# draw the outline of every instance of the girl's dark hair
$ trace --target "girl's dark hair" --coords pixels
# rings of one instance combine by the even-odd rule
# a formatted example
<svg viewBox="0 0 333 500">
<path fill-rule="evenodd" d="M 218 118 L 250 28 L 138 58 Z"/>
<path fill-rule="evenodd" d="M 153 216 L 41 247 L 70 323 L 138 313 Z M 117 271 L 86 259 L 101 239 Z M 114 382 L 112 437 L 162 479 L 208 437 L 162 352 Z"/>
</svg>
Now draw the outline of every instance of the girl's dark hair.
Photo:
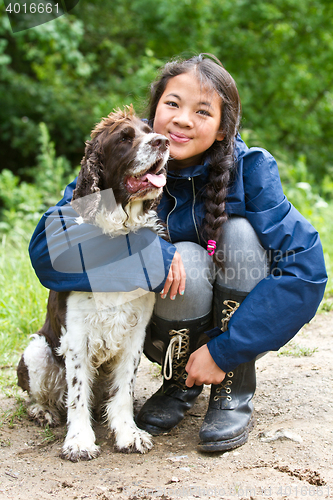
<svg viewBox="0 0 333 500">
<path fill-rule="evenodd" d="M 241 104 L 237 88 L 234 80 L 216 57 L 210 54 L 204 53 L 186 60 L 177 59 L 167 63 L 162 70 L 158 78 L 152 85 L 149 106 L 149 121 L 153 123 L 158 103 L 170 79 L 184 73 L 195 71 L 200 83 L 204 86 L 213 88 L 222 99 L 221 129 L 225 135 L 223 141 L 215 141 L 205 154 L 204 160 L 209 156 L 210 171 L 209 182 L 206 188 L 206 210 L 205 223 L 202 230 L 204 241 L 210 239 L 218 241 L 223 224 L 227 219 L 225 208 L 225 203 L 227 192 L 227 188 L 234 165 L 234 139 L 238 131 L 241 112 Z"/>
</svg>

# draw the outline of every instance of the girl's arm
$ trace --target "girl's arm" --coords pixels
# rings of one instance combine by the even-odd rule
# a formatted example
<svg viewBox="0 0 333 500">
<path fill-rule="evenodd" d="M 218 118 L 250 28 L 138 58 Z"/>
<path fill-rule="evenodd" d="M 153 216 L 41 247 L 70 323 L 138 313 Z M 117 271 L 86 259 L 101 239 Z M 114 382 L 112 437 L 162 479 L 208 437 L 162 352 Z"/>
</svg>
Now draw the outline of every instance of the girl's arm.
<svg viewBox="0 0 333 500">
<path fill-rule="evenodd" d="M 32 237 L 29 247 L 29 251 L 32 264 L 39 279 L 45 287 L 59 292 L 64 291 L 87 291 L 100 292 L 131 291 L 140 288 L 147 291 L 160 292 L 163 288 L 176 248 L 162 239 L 149 229 L 141 229 L 137 233 L 111 238 L 94 225 L 80 222 L 77 214 L 69 204 L 77 181 L 73 181 L 66 189 L 63 198 L 56 206 L 49 209 L 42 217 Z"/>
<path fill-rule="evenodd" d="M 255 230 L 263 246 L 270 254 L 272 261 L 270 274 L 253 289 L 229 321 L 228 330 L 223 333 L 217 328 L 210 332 L 211 339 L 207 345 L 210 353 L 216 364 L 226 373 L 242 363 L 251 360 L 259 354 L 271 350 L 277 350 L 291 339 L 305 323 L 309 322 L 315 314 L 323 296 L 327 278 L 322 248 L 318 233 L 304 217 L 292 206 L 283 193 L 277 166 L 273 157 L 265 151 L 257 148 L 251 148 L 240 161 L 243 168 L 246 216 Z"/>
</svg>

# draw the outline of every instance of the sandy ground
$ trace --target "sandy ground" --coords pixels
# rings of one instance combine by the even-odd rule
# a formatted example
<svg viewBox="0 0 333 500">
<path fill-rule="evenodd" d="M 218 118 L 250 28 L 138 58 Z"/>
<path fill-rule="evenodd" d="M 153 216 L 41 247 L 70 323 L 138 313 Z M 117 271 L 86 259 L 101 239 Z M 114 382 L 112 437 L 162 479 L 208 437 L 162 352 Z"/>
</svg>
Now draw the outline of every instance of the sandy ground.
<svg viewBox="0 0 333 500">
<path fill-rule="evenodd" d="M 197 451 L 198 433 L 208 404 L 209 386 L 205 389 L 182 423 L 168 434 L 154 438 L 154 447 L 148 454 L 121 454 L 114 450 L 112 438 L 105 427 L 96 424 L 97 442 L 101 445 L 102 455 L 93 461 L 73 463 L 62 460 L 59 455 L 65 432 L 64 426 L 48 432 L 35 426 L 24 414 L 11 428 L 8 416 L 0 428 L 0 498 L 17 500 L 72 499 L 126 500 L 153 499 L 165 500 L 178 499 L 256 499 L 333 498 L 333 383 L 333 335 L 333 312 L 318 314 L 315 319 L 301 330 L 288 348 L 294 355 L 269 353 L 257 362 L 257 389 L 254 399 L 256 423 L 247 443 L 238 449 L 221 454 L 202 454 Z M 135 394 L 135 406 L 136 412 L 146 399 L 159 387 L 161 380 L 156 366 L 143 357 L 140 365 Z M 2 421 L 5 412 L 17 409 L 17 399 L 1 397 Z M 316 350 L 311 356 L 304 356 L 310 351 Z"/>
</svg>

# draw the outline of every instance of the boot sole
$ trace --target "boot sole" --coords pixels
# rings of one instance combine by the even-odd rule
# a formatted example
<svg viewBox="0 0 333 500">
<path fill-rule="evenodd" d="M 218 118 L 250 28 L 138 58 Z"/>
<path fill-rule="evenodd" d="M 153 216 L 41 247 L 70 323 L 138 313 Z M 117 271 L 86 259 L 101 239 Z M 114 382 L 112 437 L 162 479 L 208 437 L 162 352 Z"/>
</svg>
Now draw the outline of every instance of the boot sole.
<svg viewBox="0 0 333 500">
<path fill-rule="evenodd" d="M 147 432 L 153 436 L 157 436 L 163 434 L 168 433 L 177 426 L 177 425 L 173 427 L 167 428 L 164 429 L 147 424 L 139 425 L 138 422 L 136 422 L 139 428 L 146 431 Z"/>
<path fill-rule="evenodd" d="M 184 405 L 182 409 L 183 415 L 175 424 L 170 427 L 166 428 L 158 427 L 140 420 L 140 412 L 134 418 L 135 422 L 139 428 L 148 432 L 152 435 L 155 436 L 169 432 L 173 429 L 185 418 L 186 414 L 194 405 L 196 401 L 202 390 L 202 387 L 200 391 L 197 395 L 190 400 L 181 403 Z"/>
<path fill-rule="evenodd" d="M 173 429 L 182 421 L 184 417 L 181 420 L 171 427 L 167 428 L 163 428 L 146 423 L 139 420 L 137 415 L 134 419 L 135 422 L 138 427 L 143 430 L 147 432 L 153 436 L 156 436 L 170 432 Z"/>
<path fill-rule="evenodd" d="M 252 417 L 248 425 L 241 435 L 229 440 L 210 442 L 199 443 L 197 447 L 198 450 L 204 452 L 211 452 L 226 451 L 231 450 L 240 446 L 241 446 L 247 442 L 249 433 L 254 427 L 254 418 Z"/>
</svg>

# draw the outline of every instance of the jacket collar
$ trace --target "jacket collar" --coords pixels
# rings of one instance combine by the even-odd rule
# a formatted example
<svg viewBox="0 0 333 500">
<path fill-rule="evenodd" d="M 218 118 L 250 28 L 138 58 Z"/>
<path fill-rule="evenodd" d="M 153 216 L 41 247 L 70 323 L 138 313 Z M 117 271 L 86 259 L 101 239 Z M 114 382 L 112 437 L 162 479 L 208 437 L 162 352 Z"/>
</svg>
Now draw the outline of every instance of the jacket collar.
<svg viewBox="0 0 333 500">
<path fill-rule="evenodd" d="M 205 177 L 208 181 L 209 171 L 209 159 L 207 159 L 203 164 L 185 168 L 178 171 L 168 171 L 167 176 L 171 179 L 186 179 L 200 176 Z"/>
</svg>

